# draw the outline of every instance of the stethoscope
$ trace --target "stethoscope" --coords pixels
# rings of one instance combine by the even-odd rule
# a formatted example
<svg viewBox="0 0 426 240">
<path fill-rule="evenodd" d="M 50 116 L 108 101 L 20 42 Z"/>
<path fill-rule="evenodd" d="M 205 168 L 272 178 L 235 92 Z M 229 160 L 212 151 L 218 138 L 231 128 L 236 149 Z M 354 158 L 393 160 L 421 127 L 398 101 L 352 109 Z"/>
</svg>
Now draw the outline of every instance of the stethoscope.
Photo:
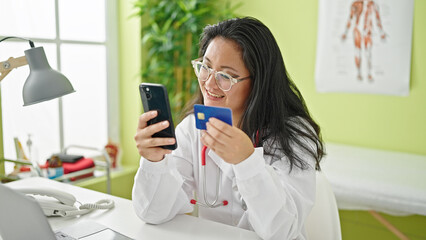
<svg viewBox="0 0 426 240">
<path fill-rule="evenodd" d="M 217 203 L 219 195 L 221 178 L 222 174 L 220 174 L 220 169 L 218 166 L 217 171 L 216 194 L 215 198 L 214 198 L 213 202 L 209 202 L 207 198 L 206 183 L 206 172 L 205 168 L 206 162 L 206 153 L 207 147 L 203 145 L 201 153 L 201 162 L 203 185 L 203 199 L 204 203 L 196 201 L 195 199 L 191 199 L 190 203 L 196 205 L 198 205 L 204 207 L 215 208 L 220 206 L 224 206 L 228 205 L 228 201 L 227 200 Z"/>
<path fill-rule="evenodd" d="M 194 199 L 191 199 L 190 202 L 191 204 L 210 208 L 215 208 L 228 205 L 228 201 L 226 200 L 221 201 L 223 202 L 218 202 L 219 195 L 220 189 L 221 178 L 222 174 L 220 173 L 220 169 L 221 168 L 217 167 L 217 175 L 216 190 L 215 197 L 213 201 L 214 202 L 209 202 L 207 198 L 206 183 L 206 172 L 205 168 L 206 162 L 206 154 L 207 146 L 203 145 L 201 153 L 201 161 L 202 175 L 203 175 L 201 179 L 203 180 L 202 186 L 203 188 L 203 199 L 204 203 L 198 201 Z M 254 145 L 255 148 L 258 144 L 259 139 L 258 138 L 259 133 L 257 130 L 256 135 L 256 139 Z"/>
</svg>

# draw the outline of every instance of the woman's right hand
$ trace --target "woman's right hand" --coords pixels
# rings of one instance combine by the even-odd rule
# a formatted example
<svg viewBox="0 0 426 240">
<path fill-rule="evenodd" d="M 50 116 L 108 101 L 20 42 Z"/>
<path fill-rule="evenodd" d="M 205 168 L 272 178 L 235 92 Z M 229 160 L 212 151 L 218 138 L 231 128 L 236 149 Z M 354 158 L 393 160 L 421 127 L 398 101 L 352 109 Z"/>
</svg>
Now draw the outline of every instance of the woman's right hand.
<svg viewBox="0 0 426 240">
<path fill-rule="evenodd" d="M 157 116 L 157 111 L 150 111 L 142 114 L 139 118 L 138 128 L 134 137 L 139 154 L 146 159 L 153 162 L 162 161 L 160 160 L 164 159 L 165 154 L 169 154 L 173 151 L 166 149 L 162 148 L 159 146 L 170 145 L 174 144 L 176 140 L 173 138 L 155 138 L 151 136 L 162 130 L 167 128 L 169 126 L 169 122 L 165 121 L 154 124 L 148 126 L 147 122 Z"/>
</svg>

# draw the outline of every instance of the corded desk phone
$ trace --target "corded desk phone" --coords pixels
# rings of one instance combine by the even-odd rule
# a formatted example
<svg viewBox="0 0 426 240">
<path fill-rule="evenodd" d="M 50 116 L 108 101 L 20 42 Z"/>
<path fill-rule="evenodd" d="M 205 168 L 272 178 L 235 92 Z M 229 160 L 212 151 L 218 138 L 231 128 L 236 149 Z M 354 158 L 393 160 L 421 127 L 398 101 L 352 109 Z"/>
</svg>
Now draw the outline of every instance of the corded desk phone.
<svg viewBox="0 0 426 240">
<path fill-rule="evenodd" d="M 30 188 L 18 188 L 14 190 L 16 190 L 27 195 L 27 196 L 32 197 L 39 203 L 43 211 L 46 216 L 59 216 L 64 217 L 71 216 L 82 215 L 94 210 L 99 209 L 109 209 L 114 207 L 114 202 L 109 199 L 105 199 L 98 201 L 95 203 L 82 204 L 76 200 L 74 196 L 68 193 L 54 189 L 46 188 L 41 188 L 32 187 Z"/>
</svg>

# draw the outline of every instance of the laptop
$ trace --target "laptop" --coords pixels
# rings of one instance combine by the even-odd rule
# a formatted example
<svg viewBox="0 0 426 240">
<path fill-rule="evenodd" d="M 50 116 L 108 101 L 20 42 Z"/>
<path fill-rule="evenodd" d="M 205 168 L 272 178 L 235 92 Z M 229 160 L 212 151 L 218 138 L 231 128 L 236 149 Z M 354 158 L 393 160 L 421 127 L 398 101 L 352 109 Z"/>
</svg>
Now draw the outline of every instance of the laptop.
<svg viewBox="0 0 426 240">
<path fill-rule="evenodd" d="M 107 227 L 92 221 L 82 221 L 60 230 L 61 231 L 53 232 L 50 225 L 39 204 L 33 199 L 2 184 L 0 184 L 0 240 L 19 240 L 34 239 L 57 240 L 73 240 L 80 239 L 84 240 L 103 239 L 127 240 L 132 239 Z"/>
</svg>

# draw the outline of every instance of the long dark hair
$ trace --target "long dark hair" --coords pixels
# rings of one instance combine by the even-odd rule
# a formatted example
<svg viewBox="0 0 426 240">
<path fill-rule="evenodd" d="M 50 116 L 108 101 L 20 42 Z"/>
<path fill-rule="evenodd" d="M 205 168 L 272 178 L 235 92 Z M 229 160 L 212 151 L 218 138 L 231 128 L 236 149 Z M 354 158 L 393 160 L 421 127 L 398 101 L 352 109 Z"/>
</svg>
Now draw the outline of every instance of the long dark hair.
<svg viewBox="0 0 426 240">
<path fill-rule="evenodd" d="M 281 53 L 275 38 L 267 27 L 257 19 L 249 17 L 226 20 L 214 25 L 209 25 L 205 27 L 200 40 L 199 56 L 203 57 L 212 39 L 219 37 L 234 41 L 240 46 L 244 63 L 250 74 L 251 78 L 252 90 L 246 102 L 245 112 L 237 126 L 255 141 L 256 137 L 259 139 L 258 146 L 264 146 L 264 153 L 275 157 L 273 161 L 277 161 L 282 157 L 277 154 L 279 149 L 288 160 L 290 165 L 290 171 L 295 167 L 302 169 L 307 169 L 307 162 L 293 150 L 298 147 L 316 159 L 316 169 L 319 170 L 319 163 L 324 153 L 320 132 L 320 128 L 311 117 L 300 92 L 287 73 Z M 188 104 L 184 111 L 186 116 L 193 112 L 193 105 L 197 103 L 203 104 L 203 98 L 200 90 L 192 101 Z M 264 145 L 267 140 L 268 144 Z"/>
</svg>

